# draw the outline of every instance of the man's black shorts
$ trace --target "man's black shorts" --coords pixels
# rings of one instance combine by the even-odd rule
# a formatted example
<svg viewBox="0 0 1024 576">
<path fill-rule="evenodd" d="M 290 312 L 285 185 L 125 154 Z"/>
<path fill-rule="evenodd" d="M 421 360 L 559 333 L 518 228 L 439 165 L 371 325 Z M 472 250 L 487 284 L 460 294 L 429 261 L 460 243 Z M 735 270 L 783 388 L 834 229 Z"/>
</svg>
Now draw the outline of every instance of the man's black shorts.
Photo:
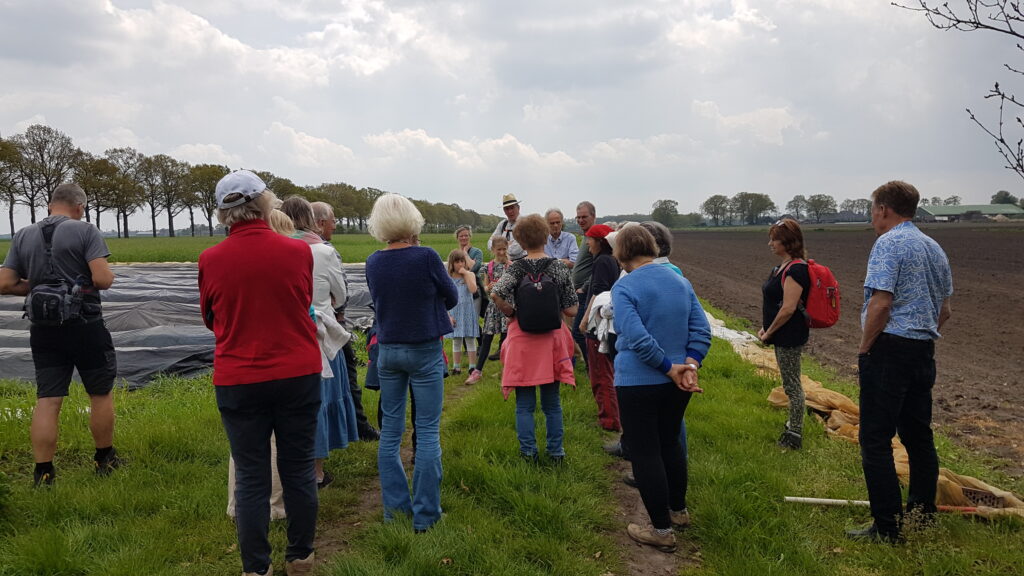
<svg viewBox="0 0 1024 576">
<path fill-rule="evenodd" d="M 117 370 L 115 351 L 110 334 L 102 320 L 52 327 L 32 325 L 30 329 L 30 344 L 36 373 L 37 397 L 63 397 L 68 395 L 73 370 L 77 368 L 87 393 L 91 395 L 106 395 L 111 391 Z"/>
</svg>

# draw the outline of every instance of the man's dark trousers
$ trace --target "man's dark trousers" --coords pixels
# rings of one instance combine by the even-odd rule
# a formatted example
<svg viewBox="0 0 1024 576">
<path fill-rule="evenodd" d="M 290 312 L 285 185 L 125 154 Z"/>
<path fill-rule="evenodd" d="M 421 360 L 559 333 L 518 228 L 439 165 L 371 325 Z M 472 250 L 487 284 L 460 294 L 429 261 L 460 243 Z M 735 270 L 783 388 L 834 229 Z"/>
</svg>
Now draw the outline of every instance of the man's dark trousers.
<svg viewBox="0 0 1024 576">
<path fill-rule="evenodd" d="M 361 388 L 357 379 L 357 361 L 351 345 L 351 340 L 343 346 L 342 350 L 344 354 L 349 384 L 356 415 L 357 427 L 360 437 L 364 436 L 372 427 L 369 423 L 364 411 L 361 401 Z"/>
<path fill-rule="evenodd" d="M 581 323 L 583 315 L 589 302 L 589 292 L 585 288 L 583 292 L 578 294 L 578 305 L 577 314 L 574 319 L 572 330 L 572 335 L 575 342 L 578 346 L 580 350 L 586 365 L 589 366 L 588 362 L 587 353 L 586 337 L 583 331 L 586 327 L 581 327 Z"/>
<path fill-rule="evenodd" d="M 898 434 L 909 455 L 910 477 L 907 511 L 918 509 L 924 513 L 934 513 L 938 472 L 938 460 L 931 427 L 932 411 L 932 388 L 935 381 L 934 342 L 930 340 L 917 340 L 881 333 L 869 352 L 859 356 L 860 404 L 861 414 L 859 438 L 864 472 L 873 518 L 880 533 L 889 536 L 898 535 L 902 516 L 901 495 L 891 444 L 894 435 Z"/>
</svg>

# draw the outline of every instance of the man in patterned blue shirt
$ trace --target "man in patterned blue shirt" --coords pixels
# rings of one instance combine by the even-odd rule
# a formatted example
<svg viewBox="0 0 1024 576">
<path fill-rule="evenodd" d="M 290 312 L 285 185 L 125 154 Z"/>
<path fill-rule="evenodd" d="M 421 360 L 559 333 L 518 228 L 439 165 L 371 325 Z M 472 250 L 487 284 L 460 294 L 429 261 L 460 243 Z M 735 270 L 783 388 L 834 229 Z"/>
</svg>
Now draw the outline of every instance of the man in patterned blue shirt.
<svg viewBox="0 0 1024 576">
<path fill-rule="evenodd" d="M 911 221 L 916 212 L 919 194 L 915 187 L 902 181 L 892 181 L 872 192 L 872 224 L 878 236 L 870 254 L 864 286 L 864 305 L 861 315 L 863 333 L 858 356 L 861 412 L 859 439 L 864 473 L 874 521 L 869 527 L 846 532 L 849 538 L 874 541 L 899 542 L 904 518 L 900 488 L 894 464 L 891 440 L 897 432 L 908 453 L 911 474 L 906 513 L 919 515 L 923 521 L 929 521 L 936 510 L 935 500 L 938 475 L 938 460 L 931 428 L 932 406 L 932 388 L 935 382 L 934 340 L 940 337 L 939 330 L 951 314 L 949 299 L 953 292 L 951 272 L 946 255 L 935 241 L 921 232 Z"/>
</svg>

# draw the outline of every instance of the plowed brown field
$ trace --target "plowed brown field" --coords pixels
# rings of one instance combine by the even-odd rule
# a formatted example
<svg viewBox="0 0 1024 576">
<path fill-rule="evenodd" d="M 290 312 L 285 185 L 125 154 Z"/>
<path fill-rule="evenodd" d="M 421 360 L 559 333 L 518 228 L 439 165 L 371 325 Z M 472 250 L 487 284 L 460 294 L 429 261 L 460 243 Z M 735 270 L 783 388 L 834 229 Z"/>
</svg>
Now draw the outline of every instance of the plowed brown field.
<svg viewBox="0 0 1024 576">
<path fill-rule="evenodd" d="M 950 259 L 954 278 L 953 315 L 936 347 L 938 376 L 935 388 L 935 421 L 962 445 L 1005 460 L 998 466 L 1011 475 L 1024 477 L 1024 403 L 1021 398 L 1024 366 L 1024 228 L 1018 224 L 922 224 L 923 231 L 941 244 Z M 767 228 L 677 232 L 672 260 L 681 267 L 699 295 L 732 315 L 751 320 L 757 327 L 761 320 L 761 285 L 775 262 L 767 247 Z M 856 355 L 860 337 L 859 315 L 863 300 L 863 283 L 867 260 L 875 235 L 869 224 L 849 226 L 804 226 L 804 234 L 809 256 L 831 267 L 840 284 L 843 310 L 839 324 L 829 329 L 813 330 L 806 352 L 855 381 Z"/>
</svg>

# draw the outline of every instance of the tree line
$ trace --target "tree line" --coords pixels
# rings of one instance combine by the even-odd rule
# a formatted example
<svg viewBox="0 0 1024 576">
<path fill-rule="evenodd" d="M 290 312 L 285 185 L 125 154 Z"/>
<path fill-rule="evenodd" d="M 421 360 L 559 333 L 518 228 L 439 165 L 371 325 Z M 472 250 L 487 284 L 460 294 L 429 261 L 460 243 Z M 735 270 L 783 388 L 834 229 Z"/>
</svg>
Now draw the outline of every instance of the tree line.
<svg viewBox="0 0 1024 576">
<path fill-rule="evenodd" d="M 175 219 L 187 211 L 191 235 L 196 236 L 196 219 L 206 220 L 206 232 L 213 236 L 216 205 L 214 192 L 217 181 L 232 170 L 228 166 L 210 163 L 194 164 L 178 160 L 166 154 L 145 155 L 130 147 L 111 148 L 99 155 L 77 148 L 69 136 L 49 126 L 36 124 L 9 138 L 0 138 L 0 208 L 7 207 L 11 234 L 15 231 L 14 213 L 18 205 L 27 208 L 32 223 L 36 222 L 38 210 L 45 210 L 56 187 L 67 181 L 75 181 L 87 191 L 86 219 L 99 227 L 104 213 L 114 217 L 118 237 L 129 237 L 128 217 L 141 211 L 149 214 L 153 237 L 158 235 L 158 218 L 165 219 L 168 235 L 176 236 Z M 315 186 L 299 186 L 289 179 L 266 171 L 252 170 L 281 198 L 299 194 L 312 201 L 323 201 L 331 204 L 342 231 L 364 230 L 374 201 L 386 191 L 368 187 L 359 188 L 343 182 L 325 183 Z M 499 217 L 461 208 L 458 204 L 433 203 L 423 200 L 413 200 L 425 219 L 425 231 L 446 231 L 463 224 L 488 230 L 497 226 Z"/>
</svg>

